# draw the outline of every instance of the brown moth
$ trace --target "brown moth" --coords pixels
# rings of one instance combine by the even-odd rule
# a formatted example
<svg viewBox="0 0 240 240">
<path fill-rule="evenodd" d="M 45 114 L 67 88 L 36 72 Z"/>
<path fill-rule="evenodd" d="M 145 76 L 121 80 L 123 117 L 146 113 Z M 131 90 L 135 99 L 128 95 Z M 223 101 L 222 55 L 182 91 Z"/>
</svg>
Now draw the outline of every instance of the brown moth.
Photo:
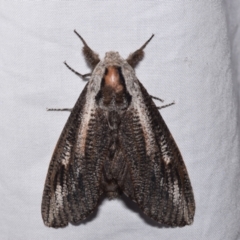
<svg viewBox="0 0 240 240">
<path fill-rule="evenodd" d="M 75 224 L 88 217 L 97 206 L 100 197 L 104 192 L 109 199 L 116 198 L 120 192 L 131 198 L 148 217 L 162 224 L 173 226 L 182 226 L 192 224 L 195 211 L 195 201 L 189 177 L 180 152 L 173 138 L 150 95 L 136 77 L 134 68 L 143 58 L 144 54 L 143 50 L 154 35 L 139 49 L 130 55 L 126 60 L 121 57 L 118 52 L 107 52 L 104 59 L 100 60 L 97 54 L 91 50 L 82 37 L 75 31 L 84 44 L 83 53 L 87 62 L 92 70 L 91 74 L 82 75 L 74 70 L 65 63 L 67 67 L 83 79 L 90 78 L 76 103 L 58 141 L 51 160 L 45 184 L 42 201 L 42 217 L 45 224 L 50 227 L 64 227 L 70 222 Z"/>
</svg>

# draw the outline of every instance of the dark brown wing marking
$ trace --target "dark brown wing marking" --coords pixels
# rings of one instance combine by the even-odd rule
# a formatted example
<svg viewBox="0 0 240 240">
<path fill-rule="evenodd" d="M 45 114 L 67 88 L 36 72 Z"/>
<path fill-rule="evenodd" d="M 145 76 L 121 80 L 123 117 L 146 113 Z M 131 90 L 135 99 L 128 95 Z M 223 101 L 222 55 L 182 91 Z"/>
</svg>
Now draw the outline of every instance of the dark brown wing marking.
<svg viewBox="0 0 240 240">
<path fill-rule="evenodd" d="M 93 211 L 97 204 L 102 191 L 100 187 L 101 170 L 103 161 L 107 153 L 107 149 L 109 138 L 109 131 L 108 124 L 101 110 L 92 108 L 86 109 L 85 106 L 89 100 L 86 99 L 91 94 L 87 94 L 87 85 L 81 94 L 66 124 L 60 137 L 52 157 L 49 168 L 45 184 L 42 202 L 42 215 L 45 225 L 53 227 L 62 227 L 68 225 L 68 222 L 77 223 L 85 218 Z M 84 114 L 88 113 L 92 111 L 88 120 Z"/>
<path fill-rule="evenodd" d="M 174 140 L 158 110 L 151 98 L 143 86 L 139 83 L 142 96 L 141 102 L 135 104 L 145 109 L 129 108 L 122 120 L 120 127 L 120 147 L 123 155 L 126 162 L 125 169 L 127 164 L 126 172 L 130 174 L 133 186 L 133 193 L 127 191 L 127 194 L 134 195 L 133 199 L 137 202 L 139 206 L 147 216 L 160 223 L 172 226 L 184 226 L 192 223 L 195 210 L 195 203 L 191 185 L 186 168 L 179 150 Z M 133 99 L 135 102 L 140 100 Z M 123 188 L 125 183 L 122 183 Z"/>
</svg>

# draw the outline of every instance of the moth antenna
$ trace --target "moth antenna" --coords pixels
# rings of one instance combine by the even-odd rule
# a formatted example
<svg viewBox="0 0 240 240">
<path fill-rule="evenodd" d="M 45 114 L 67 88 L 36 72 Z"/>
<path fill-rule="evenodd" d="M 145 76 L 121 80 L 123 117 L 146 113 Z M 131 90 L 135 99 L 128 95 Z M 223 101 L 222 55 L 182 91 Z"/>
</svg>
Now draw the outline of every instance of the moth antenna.
<svg viewBox="0 0 240 240">
<path fill-rule="evenodd" d="M 137 50 L 129 55 L 126 61 L 128 62 L 128 64 L 134 68 L 136 67 L 139 62 L 143 59 L 144 55 L 144 51 L 143 51 L 144 49 L 154 36 L 154 34 L 152 34 L 152 36 L 144 43 L 142 47 Z"/>
<path fill-rule="evenodd" d="M 86 42 L 76 30 L 74 30 L 74 32 L 80 39 L 84 45 L 83 50 L 82 48 L 84 56 L 87 63 L 91 69 L 94 69 L 99 62 L 100 62 L 99 55 L 92 50 L 87 44 Z"/>
<path fill-rule="evenodd" d="M 143 45 L 139 50 L 143 50 L 152 39 L 154 36 L 154 34 L 152 34 L 152 35 Z M 138 51 L 138 50 L 137 49 L 137 51 Z"/>
</svg>

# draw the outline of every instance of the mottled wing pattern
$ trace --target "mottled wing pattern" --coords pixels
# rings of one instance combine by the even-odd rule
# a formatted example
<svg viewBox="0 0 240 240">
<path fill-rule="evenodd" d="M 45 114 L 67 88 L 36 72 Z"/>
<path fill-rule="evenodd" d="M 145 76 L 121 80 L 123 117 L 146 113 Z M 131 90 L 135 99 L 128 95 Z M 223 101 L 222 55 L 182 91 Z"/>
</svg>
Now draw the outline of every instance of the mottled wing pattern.
<svg viewBox="0 0 240 240">
<path fill-rule="evenodd" d="M 136 97 L 132 99 L 133 105 L 129 107 L 122 119 L 119 131 L 120 141 L 120 152 L 118 155 L 122 162 L 123 169 L 119 177 L 119 184 L 123 191 L 135 201 L 147 216 L 160 223 L 172 226 L 184 226 L 192 223 L 195 210 L 195 205 L 194 198 L 190 181 L 187 171 L 180 152 L 173 138 L 159 112 L 151 98 L 139 81 L 139 93 Z M 131 183 L 129 185 L 129 178 Z M 126 182 L 124 179 L 126 176 Z"/>
<path fill-rule="evenodd" d="M 102 163 L 107 153 L 107 149 L 109 138 L 109 129 L 107 121 L 100 109 L 96 109 L 94 106 L 95 95 L 88 93 L 88 83 L 80 96 L 66 124 L 60 137 L 52 157 L 49 168 L 45 184 L 42 202 L 42 215 L 45 225 L 53 227 L 62 227 L 68 225 L 68 222 L 77 223 L 87 217 L 94 209 L 102 192 L 100 188 L 101 172 Z"/>
</svg>

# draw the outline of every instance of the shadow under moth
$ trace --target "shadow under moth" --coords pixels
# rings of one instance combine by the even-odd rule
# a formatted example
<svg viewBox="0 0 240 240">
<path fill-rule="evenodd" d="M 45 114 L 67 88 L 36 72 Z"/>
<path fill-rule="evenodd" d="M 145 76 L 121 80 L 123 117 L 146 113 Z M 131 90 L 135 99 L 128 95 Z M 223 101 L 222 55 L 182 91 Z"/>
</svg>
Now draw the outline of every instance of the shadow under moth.
<svg viewBox="0 0 240 240">
<path fill-rule="evenodd" d="M 103 60 L 92 50 L 78 33 L 74 31 L 84 44 L 83 53 L 86 61 L 92 70 L 91 74 L 81 75 L 65 63 L 67 67 L 83 79 L 89 79 L 78 100 L 73 108 L 56 146 L 49 167 L 44 189 L 42 201 L 42 217 L 45 225 L 56 228 L 66 226 L 69 222 L 76 224 L 88 217 L 97 206 L 100 197 L 104 192 L 110 200 L 122 193 L 132 199 L 147 216 L 159 223 L 171 226 L 182 226 L 192 224 L 195 211 L 195 201 L 188 173 L 180 152 L 173 138 L 150 95 L 136 77 L 134 69 L 143 58 L 144 54 L 143 50 L 154 35 L 140 48 L 131 54 L 126 60 L 121 57 L 118 52 L 107 52 Z"/>
</svg>

